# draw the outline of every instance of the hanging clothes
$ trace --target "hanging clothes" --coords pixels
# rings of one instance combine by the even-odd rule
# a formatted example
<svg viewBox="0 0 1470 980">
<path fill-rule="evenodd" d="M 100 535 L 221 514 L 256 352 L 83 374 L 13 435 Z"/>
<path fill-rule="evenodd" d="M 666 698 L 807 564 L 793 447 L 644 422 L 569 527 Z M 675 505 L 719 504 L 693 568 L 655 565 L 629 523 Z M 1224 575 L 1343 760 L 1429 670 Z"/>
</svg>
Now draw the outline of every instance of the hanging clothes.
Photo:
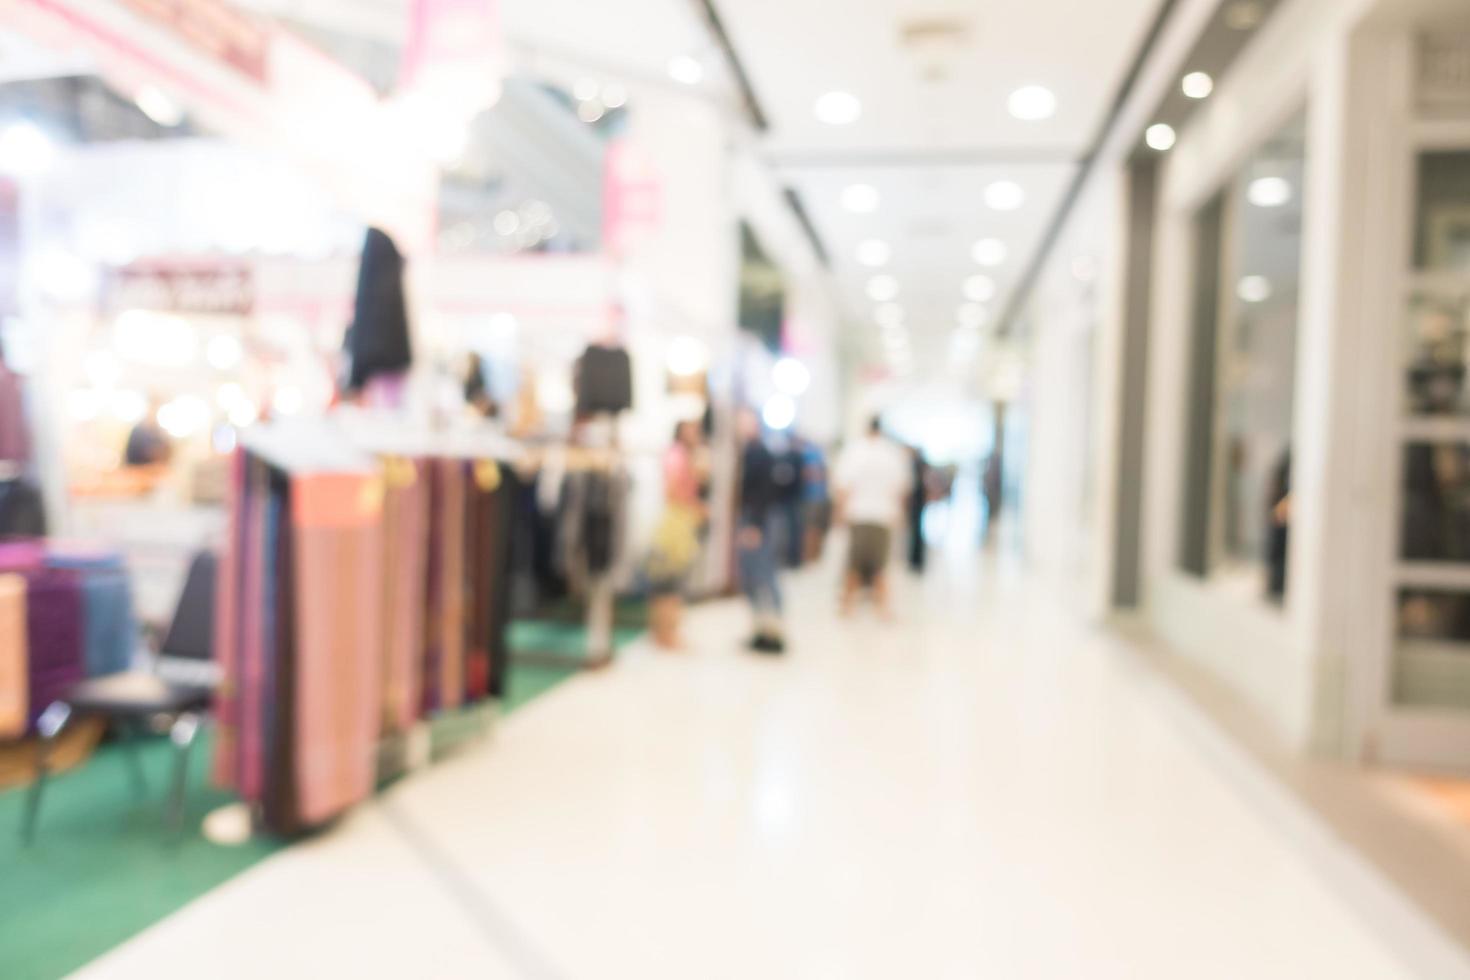
<svg viewBox="0 0 1470 980">
<path fill-rule="evenodd" d="M 386 233 L 376 228 L 369 228 L 366 234 L 358 277 L 353 320 L 345 339 L 350 365 L 347 389 L 360 392 L 375 376 L 400 374 L 411 366 L 412 354 L 403 280 L 405 262 L 395 243 Z"/>
<path fill-rule="evenodd" d="M 0 739 L 18 738 L 26 733 L 29 697 L 26 580 L 21 574 L 0 574 Z"/>
<path fill-rule="evenodd" d="M 609 573 L 622 552 L 626 526 L 626 508 L 629 486 L 627 474 L 622 470 L 581 469 L 569 472 L 564 485 L 558 543 L 562 570 L 575 592 L 584 595 L 590 582 Z"/>
<path fill-rule="evenodd" d="M 296 716 L 292 732 L 300 749 L 295 753 L 297 803 L 301 819 L 309 825 L 322 822 L 372 794 L 375 776 L 374 751 L 380 726 L 382 635 L 373 617 L 365 614 L 382 597 L 382 484 L 376 475 L 330 473 L 309 475 L 293 480 L 290 514 L 294 553 L 291 569 L 300 601 L 294 605 Z"/>
<path fill-rule="evenodd" d="M 232 481 L 229 544 L 221 560 L 214 643 L 224 678 L 218 693 L 217 777 L 261 809 L 265 827 L 287 836 L 322 824 L 369 796 L 376 786 L 379 738 L 408 731 L 431 711 L 456 707 L 497 692 L 502 686 L 509 531 L 505 508 L 518 483 L 487 484 L 484 467 L 457 459 L 389 459 L 355 469 L 348 459 L 341 471 L 317 472 L 310 446 L 278 451 L 280 456 L 301 460 L 305 473 L 281 469 L 245 447 L 237 455 Z"/>
<path fill-rule="evenodd" d="M 383 577 L 383 633 L 385 645 L 383 689 L 383 710 L 385 731 L 404 732 L 418 719 L 423 698 L 422 664 L 424 655 L 429 552 L 430 504 L 429 478 L 422 461 L 394 458 L 385 462 L 386 490 L 384 502 L 384 567 L 392 573 Z"/>
<path fill-rule="evenodd" d="M 629 355 L 624 348 L 590 345 L 574 365 L 574 387 L 576 395 L 576 414 L 586 416 L 601 413 L 617 413 L 630 409 L 633 404 L 632 371 Z"/>
<path fill-rule="evenodd" d="M 24 407 L 24 398 L 20 378 L 0 359 L 0 463 L 9 463 L 24 467 L 31 461 L 31 442 Z"/>
<path fill-rule="evenodd" d="M 84 649 L 84 611 L 80 575 L 74 570 L 41 567 L 28 572 L 26 595 L 27 613 L 26 632 L 29 644 L 27 728 L 33 727 L 42 712 L 85 676 Z"/>
<path fill-rule="evenodd" d="M 121 555 L 111 552 L 70 547 L 50 552 L 45 560 L 51 568 L 77 570 L 83 597 L 84 662 L 87 676 L 95 677 L 124 672 L 132 666 L 139 630 L 133 607 L 130 579 Z"/>
</svg>

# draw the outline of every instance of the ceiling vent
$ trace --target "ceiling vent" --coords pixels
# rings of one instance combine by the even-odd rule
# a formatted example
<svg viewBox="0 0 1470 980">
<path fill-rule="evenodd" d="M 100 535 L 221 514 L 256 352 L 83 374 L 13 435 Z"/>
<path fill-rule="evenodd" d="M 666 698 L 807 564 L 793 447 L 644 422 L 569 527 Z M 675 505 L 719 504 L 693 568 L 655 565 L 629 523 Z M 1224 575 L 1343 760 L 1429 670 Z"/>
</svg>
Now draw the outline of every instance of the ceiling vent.
<svg viewBox="0 0 1470 980">
<path fill-rule="evenodd" d="M 916 61 L 919 77 L 926 82 L 937 83 L 945 81 L 951 77 L 953 67 L 970 45 L 972 26 L 968 19 L 949 16 L 932 16 L 912 19 L 899 24 L 900 47 Z"/>
</svg>

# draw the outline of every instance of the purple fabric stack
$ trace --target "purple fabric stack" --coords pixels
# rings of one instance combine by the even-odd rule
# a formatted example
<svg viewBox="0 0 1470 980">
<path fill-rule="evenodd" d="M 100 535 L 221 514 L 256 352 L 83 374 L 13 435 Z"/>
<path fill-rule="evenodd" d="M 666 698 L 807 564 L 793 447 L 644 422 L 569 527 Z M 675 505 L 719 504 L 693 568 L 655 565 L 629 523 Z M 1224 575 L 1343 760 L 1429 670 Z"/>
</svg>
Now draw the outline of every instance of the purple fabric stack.
<svg viewBox="0 0 1470 980">
<path fill-rule="evenodd" d="M 73 570 L 37 567 L 27 572 L 27 628 L 29 649 L 29 688 L 30 694 L 28 726 L 32 728 L 42 712 L 71 686 L 84 678 L 84 610 L 80 574 Z"/>
</svg>

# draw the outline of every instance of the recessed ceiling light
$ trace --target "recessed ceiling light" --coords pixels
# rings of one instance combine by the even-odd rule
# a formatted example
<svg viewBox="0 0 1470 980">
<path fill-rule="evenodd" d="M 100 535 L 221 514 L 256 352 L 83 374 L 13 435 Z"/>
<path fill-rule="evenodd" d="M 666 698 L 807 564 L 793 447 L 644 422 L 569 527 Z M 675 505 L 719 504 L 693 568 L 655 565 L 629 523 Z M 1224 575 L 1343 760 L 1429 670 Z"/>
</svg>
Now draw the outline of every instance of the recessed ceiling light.
<svg viewBox="0 0 1470 980">
<path fill-rule="evenodd" d="M 1174 128 L 1165 123 L 1157 123 L 1148 127 L 1145 133 L 1145 140 L 1148 146 L 1156 151 L 1165 152 L 1174 146 L 1177 138 Z"/>
<path fill-rule="evenodd" d="M 984 324 L 987 314 L 985 308 L 977 303 L 965 303 L 958 308 L 957 319 L 960 326 L 969 329 L 977 329 Z"/>
<path fill-rule="evenodd" d="M 610 109 L 620 108 L 626 104 L 627 98 L 627 92 L 625 87 L 618 83 L 610 82 L 602 86 L 600 93 L 602 103 Z"/>
<path fill-rule="evenodd" d="M 902 326 L 905 314 L 903 307 L 896 303 L 890 302 L 885 302 L 876 307 L 874 311 L 874 319 L 881 327 L 890 328 L 897 328 Z"/>
<path fill-rule="evenodd" d="M 0 129 L 0 172 L 20 176 L 36 175 L 47 169 L 55 158 L 57 151 L 55 144 L 47 133 L 33 123 L 25 120 L 9 124 Z"/>
<path fill-rule="evenodd" d="M 1011 181 L 997 181 L 989 185 L 984 192 L 984 199 L 987 206 L 994 210 L 1001 211 L 1009 211 L 1019 209 L 1025 202 L 1025 193 L 1019 185 Z"/>
<path fill-rule="evenodd" d="M 989 302 L 994 297 L 996 290 L 995 282 L 989 277 L 982 274 L 977 274 L 967 278 L 964 283 L 963 290 L 965 296 L 970 300 L 977 303 Z"/>
<path fill-rule="evenodd" d="M 1268 208 L 1280 207 L 1291 201 L 1293 194 L 1292 185 L 1286 179 L 1276 176 L 1268 176 L 1255 179 L 1248 186 L 1247 197 L 1251 204 L 1259 207 Z"/>
<path fill-rule="evenodd" d="M 1182 92 L 1188 97 L 1194 99 L 1204 99 L 1212 93 L 1214 85 L 1213 79 L 1208 73 L 1201 71 L 1194 71 L 1185 75 L 1181 82 Z"/>
<path fill-rule="evenodd" d="M 854 184 L 846 187 L 841 194 L 841 204 L 847 210 L 854 213 L 870 213 L 877 210 L 880 202 L 880 195 L 876 188 L 867 184 Z"/>
<path fill-rule="evenodd" d="M 157 87 L 150 85 L 143 85 L 135 95 L 135 105 L 154 122 L 163 127 L 170 128 L 180 125 L 184 118 L 184 112 L 177 103 Z"/>
<path fill-rule="evenodd" d="M 859 264 L 869 267 L 880 267 L 887 264 L 891 256 L 891 247 L 885 242 L 878 239 L 869 239 L 860 243 L 856 253 Z"/>
<path fill-rule="evenodd" d="M 1002 240 L 994 238 L 988 238 L 977 241 L 972 249 L 972 256 L 975 262 L 983 266 L 991 267 L 1000 265 L 1006 260 L 1008 253 L 1007 247 Z"/>
<path fill-rule="evenodd" d="M 874 302 L 883 303 L 889 302 L 895 299 L 899 292 L 899 283 L 892 275 L 882 274 L 872 277 L 867 284 L 867 294 Z"/>
<path fill-rule="evenodd" d="M 1269 279 L 1260 275 L 1250 275 L 1242 278 L 1237 285 L 1237 295 L 1244 301 L 1250 303 L 1262 303 L 1272 295 L 1273 288 Z"/>
<path fill-rule="evenodd" d="M 704 66 L 700 60 L 688 54 L 682 54 L 674 57 L 668 63 L 668 72 L 671 78 L 679 83 L 692 86 L 700 83 L 704 76 Z"/>
<path fill-rule="evenodd" d="M 600 86 L 595 78 L 585 76 L 576 80 L 572 89 L 574 97 L 580 101 L 589 101 L 598 97 Z"/>
<path fill-rule="evenodd" d="M 1027 85 L 1012 92 L 1008 99 L 1008 108 L 1011 115 L 1018 119 L 1028 121 L 1037 121 L 1049 118 L 1055 113 L 1057 106 L 1056 96 L 1048 89 L 1039 85 Z"/>
<path fill-rule="evenodd" d="M 835 126 L 848 125 L 858 120 L 862 112 L 862 103 L 855 95 L 844 91 L 830 91 L 819 97 L 814 104 L 813 112 L 820 122 Z"/>
</svg>

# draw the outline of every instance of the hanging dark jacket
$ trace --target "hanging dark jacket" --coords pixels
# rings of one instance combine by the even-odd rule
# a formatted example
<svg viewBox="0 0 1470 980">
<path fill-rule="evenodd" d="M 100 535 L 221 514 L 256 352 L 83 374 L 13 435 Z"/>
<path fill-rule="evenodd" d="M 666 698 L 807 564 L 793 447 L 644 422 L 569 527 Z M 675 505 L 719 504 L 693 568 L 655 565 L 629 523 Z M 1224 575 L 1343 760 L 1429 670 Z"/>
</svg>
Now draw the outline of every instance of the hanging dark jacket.
<svg viewBox="0 0 1470 980">
<path fill-rule="evenodd" d="M 404 371 L 411 365 L 412 356 L 403 279 L 404 259 L 390 237 L 378 228 L 370 228 L 366 236 L 359 271 L 353 319 L 344 342 L 350 363 L 348 390 L 359 390 L 375 375 Z"/>
</svg>

